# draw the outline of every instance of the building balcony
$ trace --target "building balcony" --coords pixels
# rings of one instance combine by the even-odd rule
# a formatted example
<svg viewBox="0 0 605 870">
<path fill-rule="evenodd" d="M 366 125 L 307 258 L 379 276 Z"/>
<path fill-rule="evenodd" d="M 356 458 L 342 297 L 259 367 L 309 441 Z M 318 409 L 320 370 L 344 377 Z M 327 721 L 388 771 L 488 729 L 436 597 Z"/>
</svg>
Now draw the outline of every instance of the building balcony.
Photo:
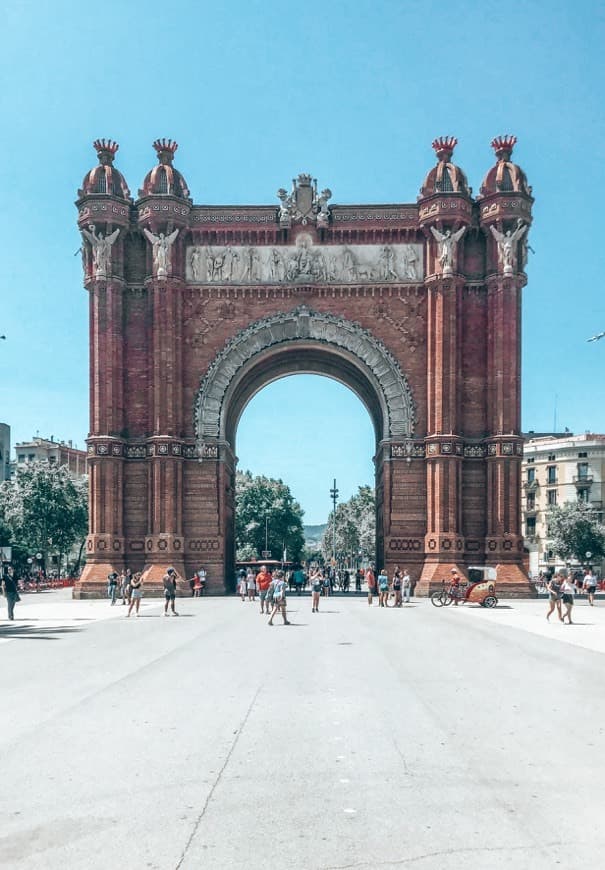
<svg viewBox="0 0 605 870">
<path fill-rule="evenodd" d="M 538 512 L 538 508 L 534 505 L 533 507 L 527 507 L 523 509 L 523 512 L 525 516 L 530 517 L 534 517 L 536 516 Z"/>
<path fill-rule="evenodd" d="M 573 482 L 576 486 L 580 487 L 584 486 L 588 486 L 592 484 L 594 479 L 593 475 L 573 475 Z"/>
<path fill-rule="evenodd" d="M 537 480 L 534 480 L 530 481 L 525 481 L 523 485 L 525 490 L 528 492 L 532 492 L 537 490 L 539 486 L 538 482 Z"/>
</svg>

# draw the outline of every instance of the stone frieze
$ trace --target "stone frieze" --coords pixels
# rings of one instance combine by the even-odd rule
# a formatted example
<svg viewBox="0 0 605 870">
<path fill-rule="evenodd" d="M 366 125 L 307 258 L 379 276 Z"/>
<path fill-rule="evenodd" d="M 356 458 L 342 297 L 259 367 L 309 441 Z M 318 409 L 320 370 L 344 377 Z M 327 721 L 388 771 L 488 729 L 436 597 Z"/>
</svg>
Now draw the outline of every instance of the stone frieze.
<svg viewBox="0 0 605 870">
<path fill-rule="evenodd" d="M 237 284 L 309 282 L 322 283 L 416 282 L 423 280 L 424 274 L 421 244 L 366 245 L 314 245 L 310 237 L 305 235 L 298 238 L 296 245 L 282 246 L 188 246 L 186 253 L 186 278 L 190 283 Z"/>
</svg>

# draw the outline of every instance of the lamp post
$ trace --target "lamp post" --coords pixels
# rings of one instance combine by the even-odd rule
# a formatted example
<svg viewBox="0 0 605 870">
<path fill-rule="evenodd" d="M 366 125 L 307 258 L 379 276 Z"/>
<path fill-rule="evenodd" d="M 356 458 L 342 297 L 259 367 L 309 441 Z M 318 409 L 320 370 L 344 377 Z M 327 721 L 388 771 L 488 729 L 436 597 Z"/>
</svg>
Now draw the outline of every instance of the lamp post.
<svg viewBox="0 0 605 870">
<path fill-rule="evenodd" d="M 330 496 L 332 500 L 333 504 L 333 512 L 332 557 L 332 566 L 335 567 L 335 549 L 336 533 L 336 505 L 339 492 L 336 486 L 336 478 L 333 481 L 333 487 L 330 491 Z"/>
</svg>

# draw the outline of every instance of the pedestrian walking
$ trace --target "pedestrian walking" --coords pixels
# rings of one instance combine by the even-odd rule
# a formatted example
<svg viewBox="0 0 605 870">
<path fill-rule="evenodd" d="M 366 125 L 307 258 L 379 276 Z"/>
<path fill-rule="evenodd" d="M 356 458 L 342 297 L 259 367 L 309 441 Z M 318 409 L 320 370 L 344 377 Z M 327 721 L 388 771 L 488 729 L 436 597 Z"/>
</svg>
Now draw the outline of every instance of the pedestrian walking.
<svg viewBox="0 0 605 870">
<path fill-rule="evenodd" d="M 296 566 L 293 572 L 293 577 L 295 589 L 298 596 L 302 595 L 303 588 L 305 580 L 305 575 L 301 565 L 296 565 Z"/>
<path fill-rule="evenodd" d="M 361 593 L 362 589 L 362 582 L 364 574 L 363 569 L 356 570 L 355 579 L 355 594 Z"/>
<path fill-rule="evenodd" d="M 163 583 L 165 603 L 164 610 L 164 616 L 168 616 L 169 605 L 173 616 L 179 616 L 175 609 L 176 592 L 178 575 L 174 568 L 168 568 L 166 573 L 163 578 Z"/>
<path fill-rule="evenodd" d="M 116 601 L 118 586 L 119 576 L 117 572 L 111 572 L 107 578 L 108 584 L 107 589 L 107 593 L 108 597 L 111 601 L 111 606 L 115 605 Z"/>
<path fill-rule="evenodd" d="M 15 604 L 21 600 L 19 594 L 17 581 L 14 575 L 14 570 L 12 566 L 9 566 L 4 569 L 2 580 L 3 580 L 4 592 L 7 602 L 8 619 L 12 621 L 14 620 L 14 610 Z"/>
<path fill-rule="evenodd" d="M 251 601 L 256 601 L 256 582 L 254 573 L 252 569 L 253 568 L 249 568 L 246 575 L 246 585 L 248 600 Z"/>
<path fill-rule="evenodd" d="M 237 590 L 241 598 L 242 602 L 246 600 L 247 591 L 246 574 L 246 570 L 242 568 L 238 571 Z"/>
<path fill-rule="evenodd" d="M 373 596 L 376 592 L 376 579 L 373 571 L 370 566 L 365 573 L 365 580 L 367 585 L 368 597 L 368 605 L 372 607 L 373 601 Z"/>
<path fill-rule="evenodd" d="M 318 612 L 319 608 L 319 602 L 323 585 L 323 573 L 318 567 L 312 571 L 310 579 L 312 594 L 312 612 Z"/>
<path fill-rule="evenodd" d="M 412 583 L 411 578 L 408 571 L 404 567 L 403 572 L 402 582 L 403 598 L 403 602 L 410 604 L 410 599 L 412 587 Z"/>
<path fill-rule="evenodd" d="M 379 571 L 378 579 L 379 601 L 379 607 L 388 607 L 389 587 L 389 583 L 388 576 L 385 569 L 383 568 Z"/>
<path fill-rule="evenodd" d="M 202 592 L 202 583 L 198 573 L 195 573 L 193 580 L 193 593 L 194 597 L 200 597 Z"/>
<path fill-rule="evenodd" d="M 576 589 L 575 585 L 569 577 L 564 576 L 561 585 L 562 602 L 565 608 L 565 610 L 562 620 L 564 623 L 567 616 L 568 624 L 572 625 L 571 614 L 574 603 L 574 596 Z"/>
<path fill-rule="evenodd" d="M 549 593 L 549 609 L 546 615 L 547 622 L 549 620 L 551 615 L 556 608 L 559 619 L 563 622 L 563 619 L 561 607 L 561 580 L 558 574 L 550 578 L 547 584 L 547 588 Z"/>
<path fill-rule="evenodd" d="M 274 617 L 279 611 L 282 616 L 284 625 L 291 625 L 287 618 L 287 604 L 286 595 L 287 585 L 283 575 L 283 571 L 277 571 L 275 575 L 275 580 L 273 584 L 273 607 L 268 624 L 272 626 Z"/>
<path fill-rule="evenodd" d="M 329 568 L 328 571 L 323 571 L 322 574 L 323 590 L 323 594 L 325 597 L 329 597 L 331 593 L 331 580 L 329 572 Z"/>
<path fill-rule="evenodd" d="M 597 583 L 596 577 L 595 577 L 590 568 L 588 568 L 583 581 L 583 588 L 587 595 L 590 606 L 594 606 L 594 596 L 596 591 Z"/>
<path fill-rule="evenodd" d="M 124 606 L 130 603 L 130 585 L 132 577 L 132 573 L 129 569 L 125 569 L 121 572 L 120 579 L 120 594 L 122 598 L 122 605 Z"/>
<path fill-rule="evenodd" d="M 135 613 L 135 617 L 139 617 L 139 609 L 141 600 L 143 596 L 143 586 L 142 573 L 137 571 L 132 577 L 130 583 L 130 601 L 128 611 L 126 615 L 129 618 L 134 607 Z"/>
<path fill-rule="evenodd" d="M 399 566 L 395 566 L 393 576 L 392 585 L 394 596 L 394 607 L 402 607 L 402 573 Z"/>
<path fill-rule="evenodd" d="M 272 594 L 269 598 L 269 589 L 273 593 L 272 582 L 272 575 L 267 569 L 267 565 L 261 565 L 261 569 L 256 576 L 256 588 L 259 594 L 260 604 L 260 613 L 269 615 L 273 603 Z"/>
</svg>

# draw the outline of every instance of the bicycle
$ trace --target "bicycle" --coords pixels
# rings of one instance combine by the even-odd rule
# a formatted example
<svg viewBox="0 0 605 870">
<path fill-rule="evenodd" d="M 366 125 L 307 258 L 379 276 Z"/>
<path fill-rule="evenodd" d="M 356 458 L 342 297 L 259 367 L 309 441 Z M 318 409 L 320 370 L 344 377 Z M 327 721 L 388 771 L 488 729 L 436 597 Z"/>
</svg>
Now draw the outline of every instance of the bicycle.
<svg viewBox="0 0 605 870">
<path fill-rule="evenodd" d="M 464 601 L 468 584 L 448 584 L 447 581 L 442 581 L 442 589 L 434 592 L 430 595 L 432 605 L 439 607 L 444 606 L 448 606 L 456 601 Z"/>
</svg>

